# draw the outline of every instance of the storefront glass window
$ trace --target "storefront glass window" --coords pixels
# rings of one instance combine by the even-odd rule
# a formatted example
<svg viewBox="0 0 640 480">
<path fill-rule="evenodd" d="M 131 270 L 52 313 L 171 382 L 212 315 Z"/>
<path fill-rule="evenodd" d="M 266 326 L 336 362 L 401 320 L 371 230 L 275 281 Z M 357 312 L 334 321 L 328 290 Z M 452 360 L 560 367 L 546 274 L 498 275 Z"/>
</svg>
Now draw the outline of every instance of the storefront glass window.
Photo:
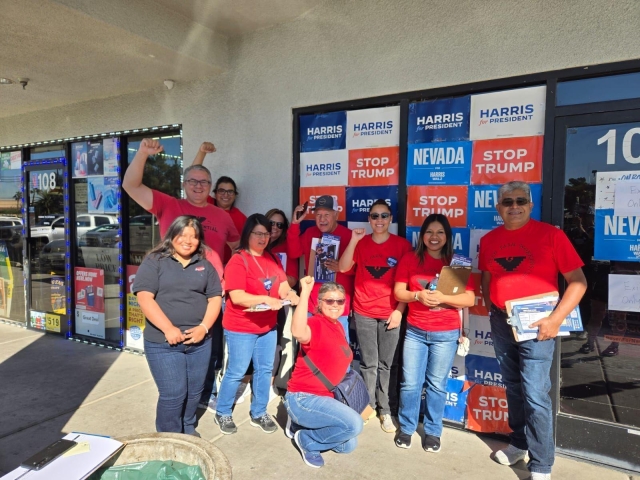
<svg viewBox="0 0 640 480">
<path fill-rule="evenodd" d="M 560 82 L 557 87 L 556 106 L 562 106 L 610 101 L 640 98 L 640 72 L 634 73 Z"/>
<path fill-rule="evenodd" d="M 23 283 L 23 231 L 21 208 L 22 193 L 21 186 L 21 174 L 22 157 L 20 151 L 0 152 L 0 318 L 21 322 L 25 322 L 24 288 Z"/>
</svg>

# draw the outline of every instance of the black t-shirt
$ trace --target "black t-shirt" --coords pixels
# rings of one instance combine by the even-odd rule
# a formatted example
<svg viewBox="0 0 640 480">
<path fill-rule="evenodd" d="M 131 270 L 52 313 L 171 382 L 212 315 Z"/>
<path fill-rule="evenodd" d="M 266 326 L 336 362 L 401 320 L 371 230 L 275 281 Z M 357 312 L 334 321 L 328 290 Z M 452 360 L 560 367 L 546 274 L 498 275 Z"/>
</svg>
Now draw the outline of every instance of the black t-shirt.
<svg viewBox="0 0 640 480">
<path fill-rule="evenodd" d="M 194 254 L 189 264 L 185 267 L 173 257 L 164 257 L 158 254 L 153 254 L 145 257 L 137 272 L 131 291 L 135 294 L 141 291 L 153 293 L 156 301 L 164 313 L 174 325 L 184 331 L 201 323 L 207 309 L 208 299 L 222 294 L 220 279 L 215 269 L 209 261 Z M 163 333 L 147 317 L 144 332 L 145 340 L 156 343 L 163 343 L 166 339 Z"/>
</svg>

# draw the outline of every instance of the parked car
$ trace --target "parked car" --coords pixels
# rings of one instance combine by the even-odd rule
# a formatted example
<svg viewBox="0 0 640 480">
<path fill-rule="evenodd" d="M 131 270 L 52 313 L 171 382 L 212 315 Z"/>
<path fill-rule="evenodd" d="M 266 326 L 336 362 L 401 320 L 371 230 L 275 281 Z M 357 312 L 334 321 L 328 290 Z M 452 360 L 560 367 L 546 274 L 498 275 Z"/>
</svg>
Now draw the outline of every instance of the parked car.
<svg viewBox="0 0 640 480">
<path fill-rule="evenodd" d="M 57 217 L 53 221 L 47 220 L 37 224 L 31 228 L 31 238 L 45 238 L 49 241 L 64 239 L 64 217 Z M 117 224 L 117 219 L 115 215 L 85 214 L 77 215 L 76 221 L 77 237 L 79 239 L 90 230 L 103 225 Z"/>
<path fill-rule="evenodd" d="M 81 247 L 99 247 L 118 248 L 117 243 L 121 241 L 120 226 L 119 224 L 105 224 L 90 230 L 80 237 L 78 244 Z"/>
<path fill-rule="evenodd" d="M 45 245 L 41 251 L 37 259 L 36 263 L 41 273 L 48 273 L 53 272 L 57 274 L 65 274 L 66 245 L 64 239 L 60 240 L 55 240 Z"/>
<path fill-rule="evenodd" d="M 0 240 L 5 242 L 10 260 L 13 264 L 17 265 L 22 263 L 23 238 L 22 233 L 23 226 L 22 219 L 18 217 L 0 216 Z"/>
</svg>

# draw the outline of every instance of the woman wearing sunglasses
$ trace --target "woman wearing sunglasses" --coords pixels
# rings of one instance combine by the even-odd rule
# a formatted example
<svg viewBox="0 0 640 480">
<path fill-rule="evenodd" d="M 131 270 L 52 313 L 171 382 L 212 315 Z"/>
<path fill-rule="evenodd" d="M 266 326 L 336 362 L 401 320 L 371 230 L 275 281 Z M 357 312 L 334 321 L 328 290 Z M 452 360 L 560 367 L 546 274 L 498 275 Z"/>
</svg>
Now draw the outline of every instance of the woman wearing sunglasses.
<svg viewBox="0 0 640 480">
<path fill-rule="evenodd" d="M 271 227 L 270 247 L 273 254 L 284 254 L 286 257 L 285 270 L 289 284 L 292 288 L 297 284 L 298 278 L 298 258 L 302 256 L 299 239 L 299 224 L 294 224 L 290 225 L 285 213 L 279 209 L 271 209 L 266 214 L 267 219 L 270 221 Z"/>
<path fill-rule="evenodd" d="M 223 318 L 224 333 L 228 348 L 228 365 L 219 390 L 215 419 L 223 434 L 232 434 L 238 431 L 232 417 L 232 408 L 237 390 L 251 360 L 254 366 L 253 381 L 254 396 L 250 410 L 250 424 L 268 433 L 274 433 L 278 427 L 266 411 L 269 398 L 270 382 L 276 347 L 276 332 L 277 312 L 282 306 L 282 300 L 289 300 L 294 305 L 298 303 L 298 297 L 288 284 L 285 273 L 276 257 L 270 251 L 269 245 L 271 224 L 263 214 L 253 214 L 248 218 L 242 233 L 239 250 L 234 254 L 226 266 L 224 275 L 227 300 Z M 267 310 L 259 311 L 245 311 L 262 304 Z"/>
<path fill-rule="evenodd" d="M 453 255 L 452 231 L 446 216 L 439 214 L 431 214 L 424 221 L 420 231 L 415 252 L 409 252 L 401 260 L 397 270 L 394 292 L 397 300 L 408 304 L 407 329 L 405 334 L 403 352 L 403 380 L 401 384 L 399 414 L 400 429 L 395 441 L 397 447 L 410 449 L 411 437 L 417 428 L 422 389 L 426 379 L 426 405 L 423 422 L 425 436 L 422 442 L 423 449 L 428 452 L 439 452 L 441 447 L 442 421 L 445 406 L 447 378 L 453 364 L 460 327 L 460 308 L 474 306 L 475 299 L 473 283 L 470 278 L 465 292 L 457 295 L 445 295 L 438 291 L 427 288 L 444 266 L 450 265 Z"/>
<path fill-rule="evenodd" d="M 349 453 L 357 447 L 357 437 L 363 429 L 363 422 L 359 414 L 346 405 L 336 400 L 331 392 L 311 369 L 303 357 L 307 356 L 332 384 L 337 385 L 344 378 L 353 357 L 342 326 L 338 319 L 343 314 L 346 300 L 344 287 L 334 282 L 323 283 L 318 292 L 318 311 L 314 316 L 308 317 L 308 305 L 314 282 L 312 277 L 308 276 L 301 279 L 300 303 L 293 316 L 292 333 L 301 346 L 296 363 L 284 402 L 289 417 L 285 432 L 288 437 L 293 439 L 306 465 L 315 468 L 323 467 L 324 461 L 321 452 L 331 450 L 338 453 Z"/>
<path fill-rule="evenodd" d="M 397 371 L 399 327 L 406 304 L 397 301 L 393 293 L 396 269 L 401 258 L 413 248 L 407 240 L 389 232 L 389 227 L 392 221 L 391 209 L 384 199 L 379 199 L 370 206 L 369 219 L 373 234 L 365 235 L 365 229 L 354 229 L 351 240 L 340 259 L 339 266 L 341 272 L 349 271 L 355 264 L 355 289 L 353 305 L 355 324 L 360 347 L 361 358 L 360 369 L 368 389 L 372 407 L 375 413 L 377 400 L 381 428 L 389 434 L 397 431 L 391 416 L 397 414 Z"/>
</svg>

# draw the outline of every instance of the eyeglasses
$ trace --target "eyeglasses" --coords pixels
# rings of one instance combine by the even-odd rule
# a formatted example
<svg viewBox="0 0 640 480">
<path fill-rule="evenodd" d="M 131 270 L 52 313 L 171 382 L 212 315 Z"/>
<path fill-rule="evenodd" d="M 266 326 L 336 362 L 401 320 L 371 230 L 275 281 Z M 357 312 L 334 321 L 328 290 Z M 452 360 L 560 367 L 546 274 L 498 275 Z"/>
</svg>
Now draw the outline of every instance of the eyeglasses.
<svg viewBox="0 0 640 480">
<path fill-rule="evenodd" d="M 257 237 L 264 238 L 270 237 L 270 233 L 268 232 L 260 232 L 252 231 L 251 233 L 257 236 Z"/>
<path fill-rule="evenodd" d="M 518 206 L 524 206 L 530 203 L 529 199 L 522 197 L 517 197 L 516 199 L 510 198 L 505 198 L 501 200 L 500 204 L 505 207 L 510 207 L 514 205 L 514 203 Z"/>
<path fill-rule="evenodd" d="M 207 187 L 211 185 L 211 182 L 208 180 L 200 180 L 190 179 L 185 181 L 185 183 L 186 183 L 193 187 L 201 186 L 202 187 Z"/>
<path fill-rule="evenodd" d="M 339 299 L 328 298 L 326 299 L 319 299 L 319 301 L 321 301 L 325 303 L 330 306 L 336 305 L 341 306 L 345 304 L 346 300 L 345 298 Z"/>
<path fill-rule="evenodd" d="M 270 222 L 272 226 L 276 226 L 277 228 L 282 230 L 284 228 L 284 224 L 285 223 L 281 222 L 270 221 Z"/>
<path fill-rule="evenodd" d="M 372 213 L 368 216 L 373 220 L 377 220 L 378 218 L 387 219 L 392 215 L 389 213 Z"/>
<path fill-rule="evenodd" d="M 216 191 L 217 194 L 222 196 L 226 195 L 228 196 L 232 196 L 236 194 L 235 190 L 229 189 L 231 190 L 224 189 L 222 188 L 218 188 Z"/>
</svg>

